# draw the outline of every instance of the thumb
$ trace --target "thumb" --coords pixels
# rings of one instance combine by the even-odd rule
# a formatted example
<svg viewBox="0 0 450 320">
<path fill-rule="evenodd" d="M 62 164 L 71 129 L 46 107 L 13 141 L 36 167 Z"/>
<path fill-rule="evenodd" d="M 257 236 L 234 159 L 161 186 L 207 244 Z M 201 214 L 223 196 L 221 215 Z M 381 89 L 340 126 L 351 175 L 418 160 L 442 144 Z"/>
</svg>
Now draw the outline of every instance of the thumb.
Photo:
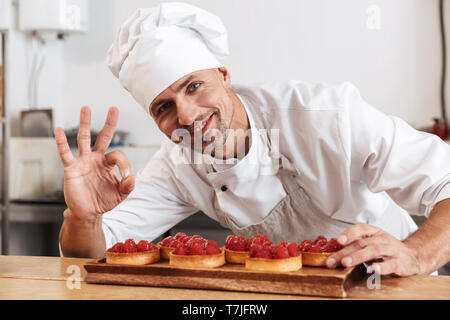
<svg viewBox="0 0 450 320">
<path fill-rule="evenodd" d="M 119 188 L 119 192 L 122 198 L 122 200 L 126 198 L 133 190 L 135 185 L 135 175 L 133 174 L 129 174 L 129 175 L 125 177 L 120 181 Z"/>
</svg>

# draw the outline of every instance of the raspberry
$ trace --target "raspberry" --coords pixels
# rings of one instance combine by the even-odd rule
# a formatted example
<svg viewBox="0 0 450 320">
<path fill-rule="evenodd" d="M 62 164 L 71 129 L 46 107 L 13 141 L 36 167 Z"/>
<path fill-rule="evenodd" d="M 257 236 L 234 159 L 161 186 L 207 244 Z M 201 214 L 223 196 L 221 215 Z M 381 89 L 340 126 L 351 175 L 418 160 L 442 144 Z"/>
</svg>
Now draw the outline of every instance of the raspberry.
<svg viewBox="0 0 450 320">
<path fill-rule="evenodd" d="M 335 238 L 331 238 L 326 245 L 322 247 L 322 251 L 325 252 L 334 252 L 338 251 L 343 248 L 342 247 L 337 241 Z"/>
<path fill-rule="evenodd" d="M 261 244 L 268 240 L 267 236 L 259 234 L 254 235 L 249 241 L 249 245 L 251 245 L 253 243 Z"/>
<path fill-rule="evenodd" d="M 317 244 L 313 245 L 312 245 L 309 250 L 309 252 L 313 252 L 317 253 L 322 252 L 321 246 Z"/>
<path fill-rule="evenodd" d="M 201 244 L 194 243 L 191 247 L 188 248 L 189 255 L 202 255 L 204 254 L 204 250 Z"/>
<path fill-rule="evenodd" d="M 335 247 L 335 251 L 338 251 L 343 248 L 343 246 L 339 244 L 336 238 L 331 238 L 329 241 L 329 243 L 332 243 Z"/>
<path fill-rule="evenodd" d="M 300 248 L 300 251 L 304 252 L 308 252 L 312 245 L 312 241 L 310 240 L 303 240 L 300 245 L 299 250 Z"/>
<path fill-rule="evenodd" d="M 332 243 L 336 243 L 337 244 L 338 243 L 336 238 L 330 238 L 328 242 Z"/>
<path fill-rule="evenodd" d="M 206 244 L 205 242 L 206 246 L 207 247 L 211 246 L 219 248 L 219 245 L 213 240 L 207 240 Z"/>
<path fill-rule="evenodd" d="M 169 242 L 168 247 L 174 248 L 178 246 L 178 244 L 182 243 L 176 239 L 173 239 Z"/>
<path fill-rule="evenodd" d="M 198 235 L 194 235 L 191 237 L 192 239 L 205 240 L 202 236 Z"/>
<path fill-rule="evenodd" d="M 203 240 L 196 238 L 192 238 L 190 239 L 184 243 L 188 248 L 189 248 L 195 245 L 199 245 L 202 246 L 204 242 Z"/>
<path fill-rule="evenodd" d="M 125 245 L 121 242 L 117 242 L 119 243 L 116 243 L 113 247 L 108 250 L 108 251 L 112 252 L 116 252 L 118 253 L 122 252 L 123 248 L 123 245 Z"/>
<path fill-rule="evenodd" d="M 288 246 L 288 242 L 287 241 L 283 241 L 278 245 L 284 246 L 282 247 L 287 247 Z"/>
<path fill-rule="evenodd" d="M 265 235 L 259 234 L 255 234 L 253 238 L 259 238 L 264 240 L 268 240 L 267 236 Z"/>
<path fill-rule="evenodd" d="M 137 250 L 138 252 L 142 252 L 151 250 L 150 248 L 150 244 L 149 242 L 145 240 L 141 240 L 137 245 Z"/>
<path fill-rule="evenodd" d="M 182 232 L 178 232 L 175 236 L 176 239 L 179 240 L 179 238 L 186 236 L 186 234 Z"/>
<path fill-rule="evenodd" d="M 279 246 L 275 246 L 273 254 L 273 258 L 276 259 L 282 259 L 289 258 L 289 254 L 288 250 L 285 246 L 281 245 L 277 245 Z"/>
<path fill-rule="evenodd" d="M 328 243 L 320 249 L 322 250 L 320 251 L 325 252 L 335 252 L 336 250 L 336 246 L 332 243 Z"/>
<path fill-rule="evenodd" d="M 187 248 L 187 246 L 181 242 L 179 241 L 177 241 L 174 245 L 173 249 L 174 248 L 183 247 Z"/>
<path fill-rule="evenodd" d="M 227 236 L 227 237 L 225 241 L 225 248 L 230 249 L 228 250 L 233 250 L 232 247 L 233 242 L 234 242 L 235 237 L 234 235 L 231 235 Z"/>
<path fill-rule="evenodd" d="M 273 243 L 267 240 L 263 242 L 262 245 L 264 247 L 270 247 L 274 244 Z"/>
<path fill-rule="evenodd" d="M 220 250 L 218 246 L 217 247 L 213 245 L 207 245 L 205 251 L 206 254 L 209 255 L 219 254 L 220 252 Z"/>
<path fill-rule="evenodd" d="M 178 246 L 173 252 L 173 254 L 182 255 L 187 255 L 187 250 L 185 246 L 181 245 L 182 246 Z"/>
<path fill-rule="evenodd" d="M 292 243 L 288 244 L 287 248 L 289 255 L 289 256 L 294 257 L 299 255 L 298 251 L 298 247 L 296 243 Z"/>
<path fill-rule="evenodd" d="M 322 235 L 320 235 L 315 239 L 317 240 L 314 240 L 313 244 L 316 244 L 320 241 L 324 242 L 323 241 L 324 239 L 326 243 L 327 242 L 327 238 Z"/>
<path fill-rule="evenodd" d="M 270 249 L 263 248 L 257 253 L 256 257 L 270 259 L 272 258 L 271 251 Z"/>
<path fill-rule="evenodd" d="M 249 250 L 249 256 L 252 257 L 257 257 L 257 256 L 259 252 L 262 248 L 262 246 L 260 245 L 255 243 L 255 244 L 250 245 Z"/>
<path fill-rule="evenodd" d="M 132 242 L 126 242 L 123 247 L 123 251 L 121 252 L 130 253 L 137 252 L 137 248 L 135 244 L 133 246 L 134 241 Z"/>
<path fill-rule="evenodd" d="M 165 238 L 161 241 L 161 245 L 164 246 L 169 246 L 170 242 L 174 239 L 172 236 L 169 236 Z"/>
<path fill-rule="evenodd" d="M 232 240 L 231 244 L 233 248 L 232 250 L 239 251 L 247 251 L 249 246 L 249 239 L 246 238 L 240 235 L 239 235 Z"/>
<path fill-rule="evenodd" d="M 232 248 L 234 248 L 230 250 L 241 251 L 246 251 L 247 247 L 247 246 L 244 240 L 237 237 L 236 237 L 231 244 Z"/>
<path fill-rule="evenodd" d="M 187 236 L 183 236 L 179 237 L 178 241 L 181 241 L 179 242 L 185 243 L 191 239 L 191 237 L 186 235 Z"/>
<path fill-rule="evenodd" d="M 136 246 L 136 244 L 134 240 L 132 239 L 127 239 L 125 242 L 125 244 L 129 244 L 135 246 Z"/>
<path fill-rule="evenodd" d="M 246 251 L 247 250 L 248 250 L 249 243 L 249 239 L 248 238 L 244 238 L 241 243 L 242 243 Z"/>
<path fill-rule="evenodd" d="M 328 243 L 328 241 L 323 239 L 321 239 L 314 244 L 315 245 L 319 245 L 317 246 L 323 247 L 327 245 Z"/>
</svg>

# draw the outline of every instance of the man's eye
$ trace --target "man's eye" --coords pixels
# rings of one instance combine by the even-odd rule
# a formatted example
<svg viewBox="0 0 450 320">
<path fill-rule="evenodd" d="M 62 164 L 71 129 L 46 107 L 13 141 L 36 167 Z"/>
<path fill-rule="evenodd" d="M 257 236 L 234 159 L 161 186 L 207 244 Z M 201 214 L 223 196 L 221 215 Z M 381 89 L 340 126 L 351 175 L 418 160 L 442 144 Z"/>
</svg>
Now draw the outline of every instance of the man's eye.
<svg viewBox="0 0 450 320">
<path fill-rule="evenodd" d="M 158 109 L 157 114 L 158 115 L 164 112 L 165 111 L 170 107 L 170 103 L 166 103 L 164 104 Z"/>
<path fill-rule="evenodd" d="M 189 91 L 192 92 L 196 90 L 200 85 L 200 83 L 194 83 L 189 87 Z"/>
</svg>

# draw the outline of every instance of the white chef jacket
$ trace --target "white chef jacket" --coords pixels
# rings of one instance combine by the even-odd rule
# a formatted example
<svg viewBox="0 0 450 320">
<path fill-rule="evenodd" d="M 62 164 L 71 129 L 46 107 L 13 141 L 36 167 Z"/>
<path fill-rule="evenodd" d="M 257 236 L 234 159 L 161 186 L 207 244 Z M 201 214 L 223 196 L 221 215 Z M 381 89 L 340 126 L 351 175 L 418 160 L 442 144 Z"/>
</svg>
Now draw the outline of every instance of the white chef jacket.
<svg viewBox="0 0 450 320">
<path fill-rule="evenodd" d="M 296 179 L 319 209 L 332 218 L 351 223 L 361 222 L 379 226 L 399 239 L 404 239 L 417 229 L 409 214 L 428 216 L 434 205 L 445 198 L 450 198 L 450 147 L 436 136 L 415 130 L 399 118 L 382 113 L 365 102 L 353 84 L 345 83 L 336 85 L 316 84 L 298 81 L 264 83 L 253 86 L 232 86 L 247 110 L 250 124 L 253 128 L 253 117 L 248 107 L 265 115 L 271 129 L 279 129 L 279 152 L 293 162 L 300 173 Z M 262 174 L 269 150 L 257 133 L 253 129 L 251 146 L 247 155 L 234 165 L 225 167 L 217 166 L 219 172 L 208 172 L 205 164 L 190 164 L 184 148 L 168 140 L 163 142 L 159 151 L 137 175 L 135 188 L 121 204 L 103 215 L 103 228 L 107 247 L 128 238 L 153 240 L 187 217 L 199 211 L 218 221 L 212 201 L 216 193 L 221 209 L 228 214 L 238 226 L 243 227 L 261 222 L 286 194 L 276 175 Z"/>
</svg>

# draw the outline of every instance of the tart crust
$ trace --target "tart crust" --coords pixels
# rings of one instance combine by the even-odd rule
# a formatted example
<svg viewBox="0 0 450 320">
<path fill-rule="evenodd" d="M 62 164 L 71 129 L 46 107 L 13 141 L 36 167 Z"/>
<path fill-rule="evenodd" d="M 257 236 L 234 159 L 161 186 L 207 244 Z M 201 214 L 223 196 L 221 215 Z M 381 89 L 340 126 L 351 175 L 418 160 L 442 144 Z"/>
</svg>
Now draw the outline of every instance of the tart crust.
<svg viewBox="0 0 450 320">
<path fill-rule="evenodd" d="M 174 251 L 176 249 L 171 247 L 161 245 L 161 243 L 158 243 L 158 245 L 160 248 L 160 253 L 161 259 L 169 260 L 169 256 L 170 252 Z"/>
<path fill-rule="evenodd" d="M 225 258 L 227 263 L 238 264 L 245 264 L 245 262 L 248 257 L 248 251 L 238 251 L 227 249 L 225 247 Z"/>
<path fill-rule="evenodd" d="M 222 266 L 226 263 L 225 258 L 224 250 L 221 250 L 221 253 L 213 255 L 178 255 L 171 252 L 169 254 L 169 264 L 176 267 L 183 268 L 214 268 Z"/>
<path fill-rule="evenodd" d="M 326 260 L 327 260 L 329 256 L 333 255 L 335 252 L 302 252 L 303 264 L 309 266 L 317 266 L 322 267 L 326 266 Z"/>
<path fill-rule="evenodd" d="M 253 257 L 247 258 L 245 262 L 245 268 L 251 270 L 262 271 L 285 272 L 296 271 L 302 268 L 302 255 L 299 256 L 282 259 L 251 258 Z"/>
<path fill-rule="evenodd" d="M 106 263 L 111 264 L 120 264 L 137 265 L 141 265 L 150 264 L 156 262 L 160 260 L 160 251 L 158 247 L 157 249 L 148 251 L 141 252 L 125 253 L 112 252 L 106 251 Z"/>
</svg>

